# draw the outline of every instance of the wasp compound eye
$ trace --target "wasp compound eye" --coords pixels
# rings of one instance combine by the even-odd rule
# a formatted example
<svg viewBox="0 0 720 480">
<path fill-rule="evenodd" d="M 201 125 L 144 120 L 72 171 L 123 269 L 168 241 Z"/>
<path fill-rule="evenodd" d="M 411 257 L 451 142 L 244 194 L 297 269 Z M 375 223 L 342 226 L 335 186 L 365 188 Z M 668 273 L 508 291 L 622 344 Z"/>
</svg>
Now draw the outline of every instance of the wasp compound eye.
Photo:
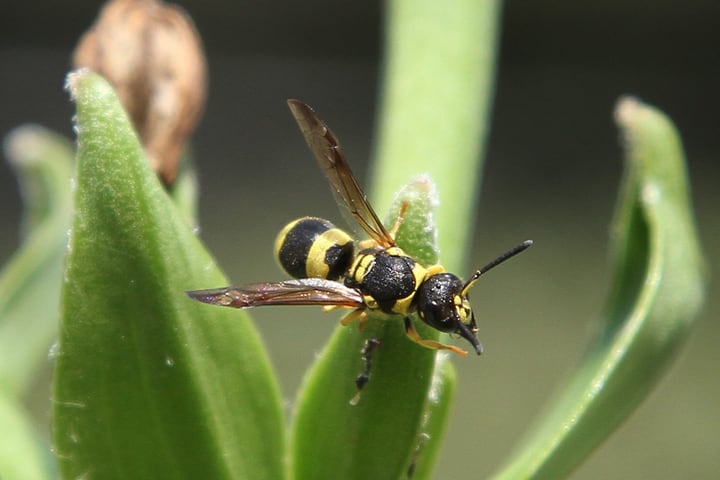
<svg viewBox="0 0 720 480">
<path fill-rule="evenodd" d="M 423 282 L 418 290 L 416 297 L 418 314 L 423 321 L 435 329 L 448 333 L 455 333 L 458 329 L 458 324 L 461 320 L 459 309 L 462 308 L 462 300 L 459 295 L 464 285 L 457 276 L 449 273 L 441 273 L 429 277 Z"/>
</svg>

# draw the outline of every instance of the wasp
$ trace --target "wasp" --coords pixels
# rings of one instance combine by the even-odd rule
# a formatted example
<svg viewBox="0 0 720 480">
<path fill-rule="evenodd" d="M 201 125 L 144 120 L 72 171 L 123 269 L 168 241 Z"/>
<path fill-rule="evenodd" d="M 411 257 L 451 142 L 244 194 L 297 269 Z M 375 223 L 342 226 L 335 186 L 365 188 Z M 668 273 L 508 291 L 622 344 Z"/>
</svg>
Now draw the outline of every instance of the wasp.
<svg viewBox="0 0 720 480">
<path fill-rule="evenodd" d="M 478 356 L 484 351 L 477 337 L 477 324 L 467 293 L 482 274 L 533 245 L 531 240 L 524 241 L 478 270 L 465 282 L 440 265 L 424 266 L 403 251 L 395 242 L 395 235 L 402 222 L 407 205 L 402 205 L 396 223 L 388 230 L 380 220 L 352 172 L 335 135 L 307 104 L 291 98 L 288 105 L 302 133 L 320 168 L 326 176 L 340 206 L 345 208 L 369 238 L 356 244 L 352 237 L 326 220 L 314 217 L 305 217 L 295 220 L 282 229 L 275 242 L 275 253 L 279 263 L 287 273 L 296 279 L 276 282 L 255 283 L 231 287 L 187 292 L 190 297 L 205 303 L 237 308 L 245 308 L 269 305 L 317 305 L 329 310 L 342 307 L 352 309 L 340 320 L 343 326 L 357 320 L 363 326 L 367 311 L 378 311 L 403 318 L 405 333 L 410 340 L 428 349 L 447 350 L 465 356 L 467 352 L 455 346 L 421 337 L 409 317 L 415 312 L 421 320 L 440 332 L 459 335 L 470 343 Z M 362 350 L 366 368 L 356 381 L 359 391 L 369 377 L 370 352 L 378 346 L 377 340 L 371 339 Z"/>
</svg>

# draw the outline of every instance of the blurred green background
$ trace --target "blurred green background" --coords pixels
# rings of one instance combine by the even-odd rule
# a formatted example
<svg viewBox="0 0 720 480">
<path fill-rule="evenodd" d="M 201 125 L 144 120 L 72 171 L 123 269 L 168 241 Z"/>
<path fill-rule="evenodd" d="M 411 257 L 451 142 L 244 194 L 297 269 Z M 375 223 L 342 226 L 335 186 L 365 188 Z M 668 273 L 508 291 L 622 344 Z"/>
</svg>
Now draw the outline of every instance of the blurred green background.
<svg viewBox="0 0 720 480">
<path fill-rule="evenodd" d="M 475 244 L 463 276 L 524 238 L 535 239 L 534 249 L 485 277 L 472 294 L 486 354 L 480 358 L 458 359 L 459 393 L 435 477 L 439 479 L 483 478 L 498 466 L 576 362 L 600 324 L 609 273 L 607 257 L 608 231 L 623 162 L 611 111 L 620 94 L 633 94 L 665 111 L 676 123 L 685 144 L 699 226 L 711 272 L 718 269 L 720 225 L 717 212 L 720 202 L 720 5 L 715 0 L 578 2 L 541 0 L 534 2 L 507 1 L 504 8 L 496 96 L 480 202 L 477 210 Z M 271 255 L 275 233 L 288 221 L 301 215 L 317 215 L 344 222 L 285 105 L 285 98 L 298 97 L 313 105 L 341 139 L 359 178 L 365 178 L 372 146 L 382 35 L 382 4 L 378 2 L 281 1 L 266 2 L 192 1 L 180 3 L 192 14 L 208 51 L 211 96 L 193 145 L 201 176 L 201 235 L 234 283 L 283 278 Z M 720 401 L 718 301 L 711 283 L 706 310 L 670 373 L 637 413 L 573 475 L 578 479 L 635 478 L 716 478 L 720 469 Z M 62 86 L 74 43 L 95 17 L 100 2 L 27 0 L 4 9 L 0 22 L 0 134 L 24 122 L 36 122 L 71 136 L 72 107 Z M 291 414 L 293 395 L 307 367 L 336 324 L 336 315 L 324 315 L 314 309 L 275 309 L 254 312 L 278 372 Z M 0 259 L 5 259 L 15 250 L 21 204 L 17 184 L 6 163 L 0 166 Z M 40 378 L 33 403 L 39 415 L 47 415 L 49 389 Z"/>
</svg>

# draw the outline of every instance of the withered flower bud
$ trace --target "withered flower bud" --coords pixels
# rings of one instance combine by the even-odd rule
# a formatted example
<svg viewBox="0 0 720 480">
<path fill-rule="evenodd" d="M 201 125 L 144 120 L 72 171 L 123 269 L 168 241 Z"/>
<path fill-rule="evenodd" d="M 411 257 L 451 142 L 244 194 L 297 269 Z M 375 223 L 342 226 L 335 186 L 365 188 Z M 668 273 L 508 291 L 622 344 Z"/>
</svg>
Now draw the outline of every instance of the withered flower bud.
<svg viewBox="0 0 720 480">
<path fill-rule="evenodd" d="M 171 185 L 176 177 L 178 162 L 186 141 L 199 119 L 204 105 L 206 93 L 206 66 L 201 41 L 191 19 L 180 7 L 155 0 L 111 0 L 103 8 L 93 27 L 84 34 L 75 50 L 74 61 L 76 67 L 87 67 L 104 76 L 115 88 L 138 133 L 153 168 L 167 185 Z"/>
</svg>

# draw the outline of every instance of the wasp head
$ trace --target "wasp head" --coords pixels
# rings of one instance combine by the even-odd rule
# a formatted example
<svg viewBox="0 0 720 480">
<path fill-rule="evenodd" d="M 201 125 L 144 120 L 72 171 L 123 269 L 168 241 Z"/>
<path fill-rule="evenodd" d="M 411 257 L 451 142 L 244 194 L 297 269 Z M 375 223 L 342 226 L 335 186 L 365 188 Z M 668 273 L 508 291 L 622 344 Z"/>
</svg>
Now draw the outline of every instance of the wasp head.
<svg viewBox="0 0 720 480">
<path fill-rule="evenodd" d="M 473 277 L 470 282 L 464 283 L 456 276 L 450 273 L 438 273 L 427 278 L 420 286 L 416 294 L 417 310 L 419 316 L 425 323 L 442 332 L 459 335 L 471 343 L 479 356 L 483 352 L 482 346 L 477 338 L 477 327 L 467 294 L 468 289 L 477 278 Z"/>
</svg>

